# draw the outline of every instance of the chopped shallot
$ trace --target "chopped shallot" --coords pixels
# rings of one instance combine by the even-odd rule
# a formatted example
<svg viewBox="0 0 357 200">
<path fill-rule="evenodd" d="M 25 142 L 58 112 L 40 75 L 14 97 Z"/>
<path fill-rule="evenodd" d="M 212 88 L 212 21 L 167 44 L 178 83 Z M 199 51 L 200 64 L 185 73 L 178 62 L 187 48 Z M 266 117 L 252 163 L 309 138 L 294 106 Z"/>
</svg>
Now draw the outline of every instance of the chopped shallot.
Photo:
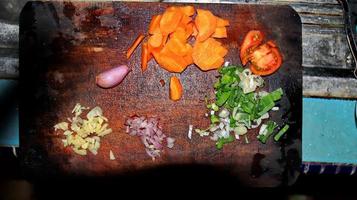
<svg viewBox="0 0 357 200">
<path fill-rule="evenodd" d="M 169 148 L 173 148 L 175 140 L 174 138 L 168 137 L 167 138 L 167 147 Z"/>
<path fill-rule="evenodd" d="M 157 118 L 153 118 L 153 117 L 150 118 L 135 116 L 130 118 L 126 121 L 127 133 L 132 136 L 138 136 L 140 137 L 143 144 L 144 144 L 146 153 L 147 153 L 154 161 L 156 157 L 159 157 L 161 152 L 163 148 L 163 143 L 166 136 L 162 131 L 162 127 L 159 125 L 159 121 Z M 166 139 L 167 145 L 170 149 L 171 148 L 173 147 L 174 139 L 169 137 Z"/>
<path fill-rule="evenodd" d="M 192 135 L 193 125 L 189 125 L 188 138 L 191 139 L 192 137 Z"/>
</svg>

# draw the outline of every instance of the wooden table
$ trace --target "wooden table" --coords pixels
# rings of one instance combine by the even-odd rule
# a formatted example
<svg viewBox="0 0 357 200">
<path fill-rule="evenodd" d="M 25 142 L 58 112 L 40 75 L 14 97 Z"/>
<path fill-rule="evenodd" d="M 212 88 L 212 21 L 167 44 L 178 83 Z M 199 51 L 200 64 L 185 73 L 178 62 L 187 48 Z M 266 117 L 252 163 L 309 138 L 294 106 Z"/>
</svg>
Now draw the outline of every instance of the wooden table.
<svg viewBox="0 0 357 200">
<path fill-rule="evenodd" d="M 287 4 L 293 7 L 299 14 L 301 18 L 302 26 L 303 65 L 304 69 L 303 86 L 303 92 L 304 96 L 332 97 L 353 98 L 357 98 L 357 79 L 354 78 L 352 72 L 354 68 L 351 63 L 352 58 L 348 47 L 344 28 L 343 11 L 337 0 L 230 0 L 226 1 L 214 0 L 168 0 L 164 2 L 200 2 L 223 3 L 243 3 L 266 4 Z M 0 78 L 4 78 L 17 79 L 19 73 L 18 68 L 18 35 L 19 31 L 18 22 L 18 17 L 22 7 L 28 0 L 3 0 L 0 4 Z"/>
</svg>

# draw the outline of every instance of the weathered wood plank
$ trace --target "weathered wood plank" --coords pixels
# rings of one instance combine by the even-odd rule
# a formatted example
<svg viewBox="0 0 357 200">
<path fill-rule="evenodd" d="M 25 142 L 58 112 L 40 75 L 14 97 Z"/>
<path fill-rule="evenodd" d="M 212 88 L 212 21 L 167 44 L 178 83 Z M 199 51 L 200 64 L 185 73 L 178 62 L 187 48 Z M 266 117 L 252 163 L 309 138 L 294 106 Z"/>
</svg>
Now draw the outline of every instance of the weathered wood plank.
<svg viewBox="0 0 357 200">
<path fill-rule="evenodd" d="M 306 96 L 329 97 L 352 98 L 357 98 L 357 79 L 353 78 L 335 78 L 331 77 L 327 78 L 325 77 L 311 76 L 304 76 L 303 79 L 303 95 Z"/>
<path fill-rule="evenodd" d="M 0 48 L 18 48 L 19 26 L 17 25 L 9 24 L 2 22 L 0 22 Z"/>
<path fill-rule="evenodd" d="M 305 3 L 307 4 L 295 3 L 293 4 L 288 4 L 293 8 L 297 11 L 297 12 L 307 14 L 321 15 L 336 16 L 341 16 L 343 15 L 343 11 L 341 7 L 339 5 L 321 4 L 313 4 Z"/>
<path fill-rule="evenodd" d="M 347 63 L 347 57 L 350 53 L 347 43 L 346 36 L 342 28 L 337 28 L 321 29 L 321 27 L 317 26 L 304 25 L 302 32 L 303 58 L 303 67 L 315 67 L 338 68 L 345 68 L 349 69 L 354 67 L 351 64 Z"/>
<path fill-rule="evenodd" d="M 19 62 L 18 58 L 10 57 L 0 57 L 0 77 L 5 78 L 17 78 L 19 73 L 18 69 L 19 63 Z"/>
<path fill-rule="evenodd" d="M 299 13 L 299 15 L 303 24 L 316 25 L 318 25 L 327 28 L 331 27 L 333 28 L 338 27 L 343 28 L 344 26 L 344 21 L 343 16 L 335 16 L 323 15 L 307 14 Z"/>
</svg>

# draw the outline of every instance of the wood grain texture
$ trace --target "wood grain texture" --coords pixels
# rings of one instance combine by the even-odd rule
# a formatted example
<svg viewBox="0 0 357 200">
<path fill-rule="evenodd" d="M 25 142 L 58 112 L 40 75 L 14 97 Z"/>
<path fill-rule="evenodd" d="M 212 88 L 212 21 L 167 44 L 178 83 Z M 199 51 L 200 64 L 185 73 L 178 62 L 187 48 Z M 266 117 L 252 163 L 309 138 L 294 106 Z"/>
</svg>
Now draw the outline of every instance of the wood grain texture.
<svg viewBox="0 0 357 200">
<path fill-rule="evenodd" d="M 220 40 L 230 49 L 226 60 L 235 63 L 240 63 L 238 55 L 238 46 L 247 31 L 256 28 L 263 30 L 269 39 L 274 39 L 282 51 L 285 61 L 278 73 L 266 78 L 266 89 L 271 90 L 282 86 L 285 94 L 280 103 L 281 109 L 272 114 L 272 119 L 281 124 L 283 120 L 292 124 L 288 139 L 281 143 L 274 143 L 271 139 L 265 146 L 256 140 L 256 131 L 248 134 L 249 144 L 241 140 L 225 147 L 222 151 L 216 150 L 214 143 L 207 138 L 202 138 L 194 134 L 192 141 L 187 140 L 188 124 L 202 128 L 208 126 L 208 120 L 204 116 L 206 110 L 203 101 L 206 94 L 212 99 L 214 95 L 212 85 L 216 79 L 217 72 L 213 71 L 203 73 L 197 67 L 191 66 L 179 76 L 184 88 L 184 95 L 181 101 L 171 102 L 168 97 L 168 80 L 171 74 L 163 70 L 153 60 L 149 64 L 148 70 L 143 74 L 140 69 L 140 50 L 136 51 L 131 60 L 126 60 L 125 51 L 138 34 L 146 32 L 151 18 L 155 14 L 162 13 L 166 7 L 173 4 L 155 3 L 116 3 L 95 4 L 88 3 L 65 4 L 59 3 L 38 3 L 30 4 L 22 11 L 20 34 L 21 101 L 20 106 L 22 161 L 31 174 L 39 176 L 45 174 L 52 176 L 57 174 L 96 176 L 114 176 L 126 173 L 158 168 L 163 166 L 194 165 L 212 166 L 226 170 L 241 180 L 242 184 L 254 186 L 272 186 L 292 184 L 297 176 L 300 160 L 301 114 L 302 99 L 301 42 L 301 25 L 297 13 L 287 6 L 226 5 L 196 4 L 195 8 L 205 8 L 213 11 L 216 15 L 229 20 L 231 25 L 228 29 L 229 39 Z M 114 132 L 102 140 L 102 146 L 97 156 L 90 155 L 85 157 L 78 156 L 62 146 L 61 135 L 54 134 L 53 125 L 67 118 L 72 108 L 78 102 L 89 107 L 101 106 L 109 120 Z M 166 149 L 161 158 L 154 162 L 147 156 L 139 139 L 125 134 L 124 121 L 134 114 L 160 117 L 164 132 L 170 136 L 176 138 L 175 148 L 171 150 Z M 95 85 L 95 76 L 104 70 L 126 62 L 133 70 L 121 85 L 113 89 L 103 90 Z M 113 10 L 109 15 L 95 15 L 102 9 Z M 113 161 L 109 160 L 109 150 L 113 151 L 117 159 Z M 103 52 L 93 52 L 93 47 L 103 47 Z M 282 16 L 291 23 L 286 25 L 280 20 Z M 55 78 L 59 73 L 63 76 L 62 82 Z M 163 88 L 160 83 L 161 78 L 167 83 Z M 55 8 L 47 11 L 48 6 Z"/>
</svg>

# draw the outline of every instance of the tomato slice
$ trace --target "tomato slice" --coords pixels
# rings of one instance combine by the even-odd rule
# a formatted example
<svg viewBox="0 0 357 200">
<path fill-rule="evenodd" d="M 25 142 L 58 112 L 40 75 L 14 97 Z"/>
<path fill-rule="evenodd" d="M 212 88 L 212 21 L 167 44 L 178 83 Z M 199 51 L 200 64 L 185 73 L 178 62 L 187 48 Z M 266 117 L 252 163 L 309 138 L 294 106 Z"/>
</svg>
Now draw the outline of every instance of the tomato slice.
<svg viewBox="0 0 357 200">
<path fill-rule="evenodd" d="M 262 32 L 258 30 L 250 30 L 245 37 L 241 46 L 240 53 L 240 57 L 243 65 L 246 65 L 249 60 L 249 56 L 255 48 L 259 46 L 262 43 L 264 36 Z"/>
<path fill-rule="evenodd" d="M 254 51 L 251 55 L 251 63 L 252 63 L 250 67 L 251 71 L 255 74 L 265 76 L 265 75 L 269 75 L 275 72 L 281 66 L 282 62 L 282 57 L 280 52 L 276 45 L 273 41 L 268 41 L 268 42 L 262 45 L 255 50 Z"/>
</svg>

